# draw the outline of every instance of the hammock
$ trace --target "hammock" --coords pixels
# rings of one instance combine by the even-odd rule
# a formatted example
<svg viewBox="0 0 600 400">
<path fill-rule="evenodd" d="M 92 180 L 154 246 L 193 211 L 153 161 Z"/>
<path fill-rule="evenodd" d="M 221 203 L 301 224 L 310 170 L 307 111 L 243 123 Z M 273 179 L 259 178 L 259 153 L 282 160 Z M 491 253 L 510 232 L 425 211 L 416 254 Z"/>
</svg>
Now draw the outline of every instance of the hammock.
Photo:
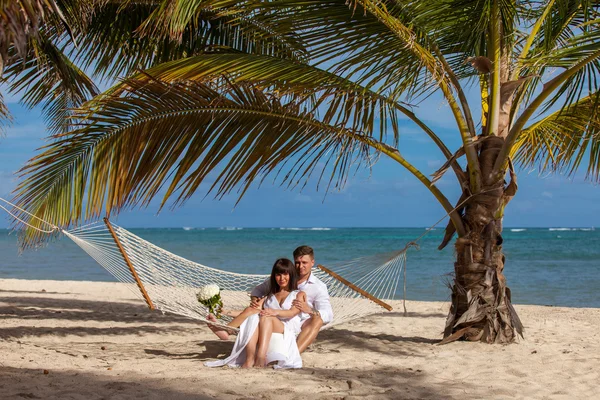
<svg viewBox="0 0 600 400">
<path fill-rule="evenodd" d="M 208 308 L 198 302 L 196 295 L 200 287 L 210 284 L 218 284 L 225 309 L 242 310 L 249 305 L 249 293 L 253 288 L 267 279 L 270 275 L 246 274 L 235 273 L 212 268 L 180 257 L 147 241 L 123 228 L 111 223 L 105 217 L 104 222 L 98 222 L 69 230 L 63 230 L 45 222 L 52 227 L 51 233 L 58 230 L 73 241 L 119 281 L 124 283 L 153 310 L 175 314 L 207 322 Z M 404 295 L 406 290 L 406 253 L 409 247 L 417 245 L 412 241 L 403 250 L 354 259 L 347 262 L 336 263 L 326 267 L 319 265 L 311 271 L 327 285 L 335 319 L 321 329 L 325 329 L 367 315 L 393 310 L 386 300 L 400 299 L 398 288 L 402 272 L 404 272 Z M 232 319 L 225 315 L 214 324 L 224 326 Z"/>
</svg>

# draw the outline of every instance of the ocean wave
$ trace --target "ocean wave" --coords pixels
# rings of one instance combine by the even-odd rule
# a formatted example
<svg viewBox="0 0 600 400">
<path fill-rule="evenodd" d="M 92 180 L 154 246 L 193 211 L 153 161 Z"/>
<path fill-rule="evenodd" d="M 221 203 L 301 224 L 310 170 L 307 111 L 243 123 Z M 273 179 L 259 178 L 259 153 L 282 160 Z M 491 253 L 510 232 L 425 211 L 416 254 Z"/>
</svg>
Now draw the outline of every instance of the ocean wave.
<svg viewBox="0 0 600 400">
<path fill-rule="evenodd" d="M 242 230 L 245 228 L 239 227 L 219 227 L 218 230 L 233 231 Z"/>
<path fill-rule="evenodd" d="M 181 228 L 185 231 L 190 231 L 194 229 L 193 227 L 183 227 Z"/>
<path fill-rule="evenodd" d="M 570 231 L 574 229 L 570 228 L 550 228 L 547 230 L 552 231 Z"/>
<path fill-rule="evenodd" d="M 513 228 L 515 229 L 510 229 L 511 232 L 519 232 L 526 231 L 526 229 L 522 228 Z"/>
<path fill-rule="evenodd" d="M 309 231 L 328 231 L 332 230 L 332 228 L 322 227 L 302 228 L 296 227 L 281 227 L 278 229 L 282 230 L 299 231 L 311 230 Z"/>
</svg>

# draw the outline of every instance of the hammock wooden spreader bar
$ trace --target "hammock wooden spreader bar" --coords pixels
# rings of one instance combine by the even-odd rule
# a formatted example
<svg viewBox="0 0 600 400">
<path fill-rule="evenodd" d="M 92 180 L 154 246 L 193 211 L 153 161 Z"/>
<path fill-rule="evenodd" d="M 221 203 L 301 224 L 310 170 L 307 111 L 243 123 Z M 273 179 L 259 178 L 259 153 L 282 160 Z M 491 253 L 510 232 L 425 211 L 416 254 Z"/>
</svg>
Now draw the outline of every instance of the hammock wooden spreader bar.
<svg viewBox="0 0 600 400">
<path fill-rule="evenodd" d="M 317 267 L 318 268 L 329 275 L 338 280 L 353 290 L 382 307 L 391 312 L 393 308 L 388 304 L 384 302 L 362 289 L 358 287 L 336 273 L 323 266 L 319 264 Z"/>
<path fill-rule="evenodd" d="M 153 303 L 143 285 L 137 273 L 119 240 L 113 228 L 107 217 L 103 218 L 103 219 L 122 256 L 138 286 L 150 310 L 155 310 L 155 307 Z"/>
</svg>

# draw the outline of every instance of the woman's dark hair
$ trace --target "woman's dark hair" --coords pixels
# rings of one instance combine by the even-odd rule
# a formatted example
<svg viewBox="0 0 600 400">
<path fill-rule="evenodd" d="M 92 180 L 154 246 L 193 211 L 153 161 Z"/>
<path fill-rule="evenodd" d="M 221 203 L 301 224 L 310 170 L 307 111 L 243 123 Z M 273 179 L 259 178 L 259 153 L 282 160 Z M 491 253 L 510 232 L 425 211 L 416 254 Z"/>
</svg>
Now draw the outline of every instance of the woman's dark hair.
<svg viewBox="0 0 600 400">
<path fill-rule="evenodd" d="M 276 260 L 273 266 L 270 278 L 270 288 L 269 295 L 279 292 L 280 288 L 275 278 L 276 274 L 289 274 L 289 282 L 288 287 L 289 291 L 298 290 L 298 280 L 296 268 L 294 263 L 290 260 L 286 258 L 281 258 Z"/>
</svg>

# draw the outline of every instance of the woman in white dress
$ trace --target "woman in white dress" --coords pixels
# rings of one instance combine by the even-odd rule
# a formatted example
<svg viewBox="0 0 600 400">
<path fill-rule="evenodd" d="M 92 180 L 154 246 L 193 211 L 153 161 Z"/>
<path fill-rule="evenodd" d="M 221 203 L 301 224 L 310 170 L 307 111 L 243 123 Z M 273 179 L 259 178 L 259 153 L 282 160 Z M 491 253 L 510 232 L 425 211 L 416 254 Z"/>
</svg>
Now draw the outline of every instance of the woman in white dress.
<svg viewBox="0 0 600 400">
<path fill-rule="evenodd" d="M 302 361 L 296 343 L 296 337 L 300 332 L 301 327 L 300 310 L 292 306 L 292 302 L 297 298 L 305 301 L 305 293 L 297 290 L 297 273 L 294 263 L 288 259 L 283 258 L 277 260 L 273 267 L 270 279 L 270 291 L 263 301 L 262 309 L 259 314 L 251 315 L 242 323 L 231 355 L 225 359 L 205 363 L 206 366 L 213 367 L 226 365 L 245 368 L 256 367 L 264 367 L 273 362 L 277 362 L 275 368 L 302 368 Z"/>
</svg>

